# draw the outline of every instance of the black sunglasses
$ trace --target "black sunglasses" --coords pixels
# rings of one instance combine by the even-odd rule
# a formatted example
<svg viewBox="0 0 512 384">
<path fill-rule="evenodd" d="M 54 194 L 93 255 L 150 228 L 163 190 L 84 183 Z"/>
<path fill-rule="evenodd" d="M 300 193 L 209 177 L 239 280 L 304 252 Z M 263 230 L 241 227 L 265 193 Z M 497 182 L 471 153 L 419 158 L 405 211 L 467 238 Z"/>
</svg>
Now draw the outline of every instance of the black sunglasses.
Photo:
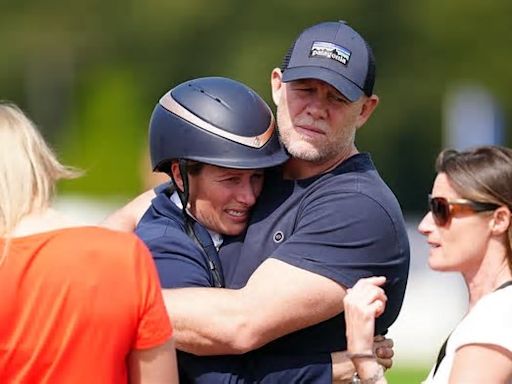
<svg viewBox="0 0 512 384">
<path fill-rule="evenodd" d="M 440 226 L 445 226 L 450 220 L 454 214 L 465 211 L 469 211 L 475 213 L 479 212 L 492 211 L 500 207 L 499 204 L 479 202 L 466 199 L 462 199 L 448 200 L 443 197 L 432 197 L 432 195 L 428 195 L 428 200 L 429 208 L 432 213 L 435 223 Z"/>
</svg>

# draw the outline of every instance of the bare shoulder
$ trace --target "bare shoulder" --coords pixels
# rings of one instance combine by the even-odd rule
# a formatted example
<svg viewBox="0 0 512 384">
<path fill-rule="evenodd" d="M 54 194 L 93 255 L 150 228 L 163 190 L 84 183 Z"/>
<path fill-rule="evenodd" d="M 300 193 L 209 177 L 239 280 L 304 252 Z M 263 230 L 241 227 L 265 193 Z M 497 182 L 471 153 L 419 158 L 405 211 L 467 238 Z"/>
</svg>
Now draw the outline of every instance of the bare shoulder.
<svg viewBox="0 0 512 384">
<path fill-rule="evenodd" d="M 456 352 L 452 369 L 450 376 L 450 383 L 471 382 L 479 382 L 508 383 L 512 378 L 512 351 L 499 345 L 489 344 L 475 344 L 466 345 L 459 348 Z"/>
</svg>

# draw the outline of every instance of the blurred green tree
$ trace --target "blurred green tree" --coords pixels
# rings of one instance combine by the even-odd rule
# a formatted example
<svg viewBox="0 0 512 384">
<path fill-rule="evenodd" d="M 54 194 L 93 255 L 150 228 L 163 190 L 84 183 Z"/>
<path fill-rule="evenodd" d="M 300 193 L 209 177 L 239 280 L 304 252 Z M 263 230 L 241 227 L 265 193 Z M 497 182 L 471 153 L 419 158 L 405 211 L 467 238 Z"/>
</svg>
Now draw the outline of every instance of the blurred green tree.
<svg viewBox="0 0 512 384">
<path fill-rule="evenodd" d="M 140 165 L 146 143 L 147 125 L 153 106 L 162 94 L 176 84 L 193 77 L 219 75 L 231 77 L 244 82 L 256 90 L 270 103 L 269 75 L 272 68 L 279 65 L 291 42 L 303 28 L 323 20 L 346 20 L 362 33 L 372 45 L 377 59 L 376 93 L 381 97 L 381 104 L 372 118 L 359 134 L 358 145 L 361 150 L 370 151 L 384 178 L 388 181 L 407 211 L 421 211 L 425 209 L 424 199 L 434 175 L 433 162 L 442 145 L 442 106 L 445 93 L 454 84 L 469 80 L 487 87 L 504 107 L 505 118 L 510 115 L 512 74 L 508 67 L 512 54 L 509 49 L 512 37 L 508 16 L 512 10 L 512 3 L 504 0 L 489 2 L 453 0 L 449 2 L 438 0 L 415 2 L 397 0 L 392 3 L 366 0 L 336 1 L 287 0 L 250 2 L 220 0 L 215 3 L 203 0 L 174 1 L 152 0 L 106 1 L 22 0 L 12 3 L 3 0 L 0 15 L 0 43 L 3 49 L 0 64 L 0 81 L 1 97 L 16 102 L 28 111 L 67 162 L 84 168 L 89 172 L 81 181 L 63 185 L 68 191 L 100 195 L 133 195 L 141 189 Z"/>
</svg>

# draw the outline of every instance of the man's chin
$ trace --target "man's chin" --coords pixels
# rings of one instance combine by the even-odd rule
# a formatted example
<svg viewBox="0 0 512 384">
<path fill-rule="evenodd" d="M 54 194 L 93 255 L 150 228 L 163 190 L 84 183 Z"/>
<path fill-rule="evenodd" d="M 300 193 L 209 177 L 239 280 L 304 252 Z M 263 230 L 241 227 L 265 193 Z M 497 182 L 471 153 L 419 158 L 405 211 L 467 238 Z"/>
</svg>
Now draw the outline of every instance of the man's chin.
<svg viewBox="0 0 512 384">
<path fill-rule="evenodd" d="M 307 145 L 293 145 L 286 148 L 292 157 L 298 159 L 311 162 L 317 162 L 321 161 L 323 157 L 317 148 L 309 144 Z"/>
</svg>

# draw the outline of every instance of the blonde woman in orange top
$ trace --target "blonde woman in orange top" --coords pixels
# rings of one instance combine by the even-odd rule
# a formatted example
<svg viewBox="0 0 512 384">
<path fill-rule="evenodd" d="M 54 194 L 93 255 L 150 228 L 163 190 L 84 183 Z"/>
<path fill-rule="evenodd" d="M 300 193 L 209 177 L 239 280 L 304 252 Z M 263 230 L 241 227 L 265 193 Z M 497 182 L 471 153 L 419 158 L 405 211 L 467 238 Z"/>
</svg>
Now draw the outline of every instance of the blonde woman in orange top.
<svg viewBox="0 0 512 384">
<path fill-rule="evenodd" d="M 158 278 L 148 250 L 134 235 L 95 227 L 80 227 L 50 207 L 57 180 L 77 177 L 77 171 L 61 165 L 33 123 L 13 104 L 0 103 L 0 290 L 2 297 L 0 304 L 0 376 L 3 383 L 177 383 L 175 352 L 172 340 L 172 328 L 162 300 Z"/>
</svg>

